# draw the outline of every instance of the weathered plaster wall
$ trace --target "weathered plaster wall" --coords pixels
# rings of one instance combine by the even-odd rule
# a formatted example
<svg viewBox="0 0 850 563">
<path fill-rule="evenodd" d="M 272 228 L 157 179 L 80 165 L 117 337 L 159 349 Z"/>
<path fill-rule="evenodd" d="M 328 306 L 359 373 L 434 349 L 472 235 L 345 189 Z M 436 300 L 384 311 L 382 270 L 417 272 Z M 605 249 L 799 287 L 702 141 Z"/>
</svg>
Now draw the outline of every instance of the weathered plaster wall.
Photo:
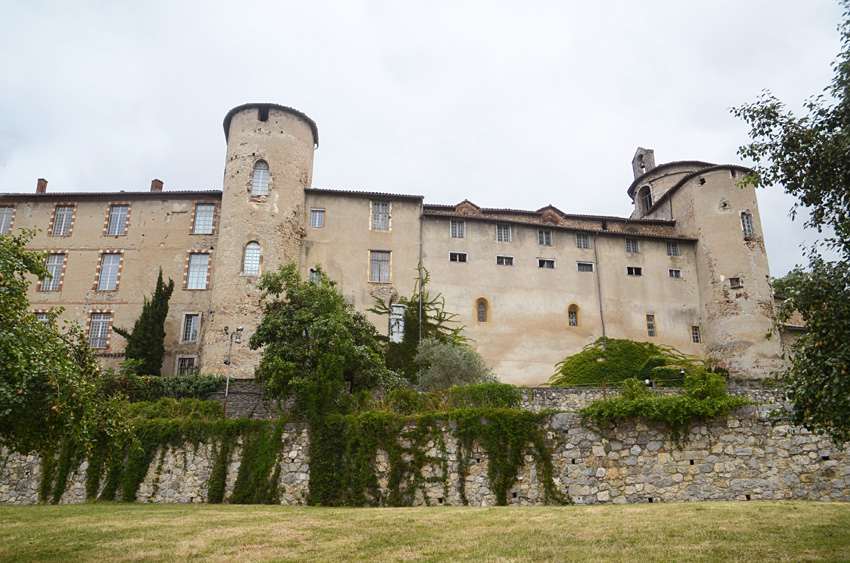
<svg viewBox="0 0 850 563">
<path fill-rule="evenodd" d="M 771 406 L 741 408 L 728 417 L 692 426 L 681 449 L 669 440 L 667 429 L 656 424 L 626 423 L 600 433 L 584 427 L 578 414 L 550 414 L 543 428 L 552 454 L 557 488 L 579 504 L 593 504 L 719 500 L 767 500 L 794 499 L 850 501 L 850 463 L 845 452 L 837 451 L 829 440 L 788 425 L 773 426 L 770 421 Z M 138 502 L 205 502 L 213 454 L 210 446 L 204 446 L 164 450 L 154 459 L 137 497 Z M 292 424 L 286 426 L 279 484 L 281 504 L 304 504 L 309 477 L 307 427 Z M 35 504 L 41 465 L 37 457 L 3 453 L 0 469 L 0 504 Z M 429 455 L 447 460 L 448 483 L 430 482 L 416 493 L 414 504 L 462 505 L 458 479 L 459 445 L 449 430 L 443 429 L 444 448 L 429 443 Z M 495 497 L 489 486 L 487 454 L 475 447 L 464 486 L 469 504 L 495 505 Z M 528 505 L 544 503 L 543 490 L 531 455 L 508 496 L 509 504 Z M 61 503 L 83 502 L 85 465 L 74 473 Z M 228 468 L 225 500 L 231 495 L 238 471 L 240 451 L 237 447 Z M 385 454 L 379 453 L 376 462 L 379 481 L 386 492 L 389 467 Z M 424 467 L 423 476 L 442 477 L 443 469 L 439 462 Z"/>
</svg>

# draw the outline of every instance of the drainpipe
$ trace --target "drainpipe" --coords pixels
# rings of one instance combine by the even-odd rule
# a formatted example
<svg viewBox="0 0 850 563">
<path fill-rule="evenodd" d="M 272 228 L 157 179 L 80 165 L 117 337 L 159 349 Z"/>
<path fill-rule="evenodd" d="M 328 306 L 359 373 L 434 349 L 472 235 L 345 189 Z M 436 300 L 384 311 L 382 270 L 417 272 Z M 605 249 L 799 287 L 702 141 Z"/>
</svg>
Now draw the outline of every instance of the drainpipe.
<svg viewBox="0 0 850 563">
<path fill-rule="evenodd" d="M 418 265 L 419 287 L 418 308 L 419 312 L 418 316 L 419 326 L 418 344 L 422 342 L 422 328 L 423 290 L 422 286 L 423 272 L 423 246 L 424 212 L 423 203 L 420 203 L 420 221 L 419 244 L 419 258 Z M 421 379 L 422 369 L 422 363 L 420 359 L 419 366 L 419 376 Z"/>
<path fill-rule="evenodd" d="M 599 303 L 599 310 L 602 329 L 603 343 L 603 351 L 607 351 L 607 340 L 604 317 L 603 304 L 600 276 L 600 269 L 598 253 L 598 231 L 594 237 L 594 249 L 596 268 L 596 274 Z"/>
</svg>

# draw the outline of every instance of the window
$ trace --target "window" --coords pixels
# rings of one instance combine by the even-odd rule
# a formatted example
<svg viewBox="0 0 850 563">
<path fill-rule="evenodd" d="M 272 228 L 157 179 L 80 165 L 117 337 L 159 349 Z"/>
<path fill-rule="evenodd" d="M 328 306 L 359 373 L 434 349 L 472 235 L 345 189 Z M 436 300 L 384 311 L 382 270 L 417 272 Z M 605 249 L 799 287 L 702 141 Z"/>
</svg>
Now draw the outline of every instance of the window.
<svg viewBox="0 0 850 563">
<path fill-rule="evenodd" d="M 502 242 L 511 242 L 511 225 L 497 225 L 497 241 Z"/>
<path fill-rule="evenodd" d="M 55 207 L 53 223 L 51 232 L 51 236 L 66 236 L 70 235 L 73 216 L 75 207 L 72 205 L 60 205 Z"/>
<path fill-rule="evenodd" d="M 379 231 L 389 231 L 389 202 L 372 202 L 372 216 L 371 229 Z"/>
<path fill-rule="evenodd" d="M 38 322 L 48 323 L 50 322 L 50 318 L 48 313 L 44 312 L 35 312 L 35 316 Z"/>
<path fill-rule="evenodd" d="M 642 267 L 627 266 L 627 275 L 632 276 L 642 276 Z"/>
<path fill-rule="evenodd" d="M 476 318 L 478 323 L 489 323 L 489 309 L 488 304 L 486 299 L 481 298 L 476 301 Z"/>
<path fill-rule="evenodd" d="M 730 280 L 730 287 L 733 289 L 743 288 L 743 284 L 741 278 L 737 277 L 732 277 L 728 279 Z"/>
<path fill-rule="evenodd" d="M 182 338 L 182 342 L 197 342 L 198 334 L 200 315 L 199 314 L 184 314 L 184 322 Z"/>
<path fill-rule="evenodd" d="M 553 246 L 553 240 L 552 231 L 548 230 L 544 230 L 540 229 L 542 230 L 538 230 L 538 244 L 545 246 Z"/>
<path fill-rule="evenodd" d="M 269 165 L 264 160 L 260 160 L 255 163 L 253 171 L 252 191 L 251 195 L 268 195 L 269 189 Z"/>
<path fill-rule="evenodd" d="M 191 290 L 203 290 L 207 289 L 207 283 L 209 260 L 210 256 L 206 253 L 190 253 L 189 258 L 186 281 L 186 289 Z"/>
<path fill-rule="evenodd" d="M 649 337 L 656 337 L 656 331 L 655 314 L 646 314 L 646 323 L 647 333 Z"/>
<path fill-rule="evenodd" d="M 701 338 L 700 327 L 697 325 L 692 325 L 691 328 L 691 333 L 692 341 L 695 343 L 701 343 Z"/>
<path fill-rule="evenodd" d="M 744 237 L 751 238 L 756 237 L 755 233 L 753 221 L 752 214 L 748 212 L 742 212 L 741 215 L 742 226 Z"/>
<path fill-rule="evenodd" d="M 450 262 L 454 262 L 465 263 L 467 262 L 467 253 L 455 252 L 449 252 L 449 258 Z"/>
<path fill-rule="evenodd" d="M 404 331 L 404 322 L 405 306 L 401 304 L 393 304 L 391 308 L 389 330 L 389 341 L 395 343 L 399 343 L 403 341 Z"/>
<path fill-rule="evenodd" d="M 648 211 L 652 206 L 653 203 L 652 198 L 651 190 L 649 186 L 645 186 L 640 189 L 639 194 L 639 198 L 644 212 Z"/>
<path fill-rule="evenodd" d="M 126 231 L 128 215 L 129 213 L 129 205 L 111 205 L 110 208 L 107 224 L 107 235 L 124 235 Z"/>
<path fill-rule="evenodd" d="M 680 251 L 679 247 L 678 242 L 674 241 L 666 241 L 666 251 L 668 256 L 680 256 Z"/>
<path fill-rule="evenodd" d="M 117 253 L 105 253 L 101 255 L 100 274 L 97 289 L 101 291 L 113 291 L 117 289 L 119 272 L 120 267 L 121 255 Z"/>
<path fill-rule="evenodd" d="M 260 262 L 261 248 L 259 243 L 253 241 L 246 244 L 243 263 L 243 274 L 250 275 L 259 275 Z"/>
<path fill-rule="evenodd" d="M 674 269 L 670 268 L 672 269 L 668 269 L 668 275 L 670 278 L 681 279 L 682 277 L 681 269 Z"/>
<path fill-rule="evenodd" d="M 313 268 L 310 268 L 309 273 L 309 282 L 317 286 L 320 282 L 320 276 L 318 271 Z"/>
<path fill-rule="evenodd" d="M 310 226 L 313 228 L 323 228 L 324 224 L 324 209 L 311 209 L 311 217 Z"/>
<path fill-rule="evenodd" d="M 568 321 L 568 327 L 576 327 L 580 326 L 580 308 L 575 304 L 570 304 L 567 311 Z"/>
<path fill-rule="evenodd" d="M 555 269 L 555 259 L 546 259 L 538 258 L 537 263 L 538 261 L 538 268 L 547 269 Z"/>
<path fill-rule="evenodd" d="M 496 258 L 496 264 L 503 266 L 514 266 L 514 256 L 505 256 L 497 255 Z"/>
<path fill-rule="evenodd" d="M 637 239 L 627 238 L 625 242 L 626 253 L 639 253 L 639 247 Z"/>
<path fill-rule="evenodd" d="M 212 234 L 213 230 L 215 214 L 215 204 L 196 204 L 195 209 L 195 213 L 193 227 L 193 234 Z"/>
<path fill-rule="evenodd" d="M 0 206 L 0 235 L 7 235 L 11 232 L 11 228 L 13 220 L 15 208 L 14 206 Z"/>
<path fill-rule="evenodd" d="M 111 321 L 111 313 L 92 313 L 89 332 L 89 343 L 91 348 L 99 349 L 107 347 Z"/>
<path fill-rule="evenodd" d="M 589 235 L 585 233 L 576 233 L 576 244 L 577 248 L 582 249 L 590 249 L 589 239 Z"/>
<path fill-rule="evenodd" d="M 369 281 L 375 283 L 390 283 L 390 265 L 391 253 L 384 251 L 370 251 L 370 276 Z"/>
<path fill-rule="evenodd" d="M 178 357 L 177 371 L 177 375 L 189 375 L 194 374 L 197 370 L 194 357 Z"/>
<path fill-rule="evenodd" d="M 450 238 L 466 238 L 465 233 L 465 220 L 450 220 Z"/>
<path fill-rule="evenodd" d="M 65 260 L 65 254 L 50 254 L 47 258 L 45 265 L 51 277 L 47 277 L 41 280 L 40 291 L 57 291 L 61 289 L 62 273 Z"/>
<path fill-rule="evenodd" d="M 578 268 L 578 272 L 593 272 L 594 270 L 594 264 L 589 262 L 578 262 L 577 265 Z"/>
</svg>

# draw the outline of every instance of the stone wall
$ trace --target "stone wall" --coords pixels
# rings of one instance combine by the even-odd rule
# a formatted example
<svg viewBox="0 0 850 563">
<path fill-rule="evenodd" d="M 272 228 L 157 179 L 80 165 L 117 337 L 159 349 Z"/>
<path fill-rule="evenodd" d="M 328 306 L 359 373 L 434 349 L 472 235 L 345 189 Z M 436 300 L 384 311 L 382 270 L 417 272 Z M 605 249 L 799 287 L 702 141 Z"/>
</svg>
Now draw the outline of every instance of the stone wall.
<svg viewBox="0 0 850 563">
<path fill-rule="evenodd" d="M 681 448 L 670 440 L 668 430 L 660 424 L 626 423 L 600 433 L 583 426 L 580 415 L 564 413 L 547 416 L 543 427 L 552 453 L 556 486 L 579 504 L 591 504 L 720 500 L 763 500 L 797 499 L 850 501 L 850 465 L 847 454 L 836 450 L 830 440 L 789 425 L 772 425 L 770 414 L 775 406 L 743 407 L 728 417 L 690 427 Z M 214 450 L 209 444 L 167 449 L 158 452 L 136 497 L 137 502 L 206 502 Z M 461 505 L 459 474 L 459 443 L 447 427 L 442 434 L 443 447 L 427 443 L 428 455 L 442 461 L 424 466 L 425 485 L 413 495 L 414 504 Z M 305 425 L 288 424 L 285 429 L 279 485 L 281 505 L 305 504 L 309 477 L 309 454 L 308 431 Z M 39 457 L 2 453 L 0 469 L 0 504 L 36 504 L 41 473 Z M 495 505 L 495 496 L 489 485 L 487 452 L 475 447 L 464 485 L 469 504 Z M 545 502 L 532 455 L 526 455 L 526 463 L 508 497 L 509 504 L 532 505 Z M 86 462 L 72 474 L 61 503 L 84 502 Z M 225 502 L 230 497 L 238 473 L 241 449 L 235 448 L 227 472 Z M 385 493 L 390 466 L 385 454 L 379 452 L 375 465 Z M 448 472 L 445 486 L 438 478 L 429 483 L 427 477 L 441 477 Z"/>
</svg>

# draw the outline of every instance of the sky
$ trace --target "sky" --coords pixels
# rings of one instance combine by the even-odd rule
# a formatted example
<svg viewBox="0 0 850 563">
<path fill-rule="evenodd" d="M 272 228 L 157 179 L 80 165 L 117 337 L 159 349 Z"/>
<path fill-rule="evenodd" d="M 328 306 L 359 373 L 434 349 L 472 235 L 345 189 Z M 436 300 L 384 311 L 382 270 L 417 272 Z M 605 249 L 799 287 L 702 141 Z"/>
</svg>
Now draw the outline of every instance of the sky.
<svg viewBox="0 0 850 563">
<path fill-rule="evenodd" d="M 231 108 L 248 102 L 270 102 L 297 108 L 318 123 L 320 145 L 314 161 L 313 187 L 424 195 L 427 203 L 454 204 L 466 198 L 483 207 L 535 209 L 551 204 L 568 213 L 628 216 L 634 207 L 626 192 L 633 179 L 631 160 L 638 146 L 654 149 L 657 163 L 686 160 L 748 165 L 736 153 L 748 140 L 748 126 L 730 113 L 732 107 L 755 101 L 766 88 L 799 114 L 806 99 L 822 92 L 833 76 L 831 64 L 840 50 L 841 7 L 833 0 L 714 0 L 702 2 L 609 0 L 605 2 L 396 1 L 78 1 L 0 0 L 0 192 L 34 192 L 37 178 L 48 178 L 50 192 L 148 190 L 154 177 L 165 181 L 165 190 L 221 190 L 226 146 L 221 122 Z M 760 210 L 772 275 L 780 276 L 805 259 L 801 245 L 811 245 L 820 236 L 787 216 L 794 201 L 777 186 L 759 192 Z"/>
</svg>

